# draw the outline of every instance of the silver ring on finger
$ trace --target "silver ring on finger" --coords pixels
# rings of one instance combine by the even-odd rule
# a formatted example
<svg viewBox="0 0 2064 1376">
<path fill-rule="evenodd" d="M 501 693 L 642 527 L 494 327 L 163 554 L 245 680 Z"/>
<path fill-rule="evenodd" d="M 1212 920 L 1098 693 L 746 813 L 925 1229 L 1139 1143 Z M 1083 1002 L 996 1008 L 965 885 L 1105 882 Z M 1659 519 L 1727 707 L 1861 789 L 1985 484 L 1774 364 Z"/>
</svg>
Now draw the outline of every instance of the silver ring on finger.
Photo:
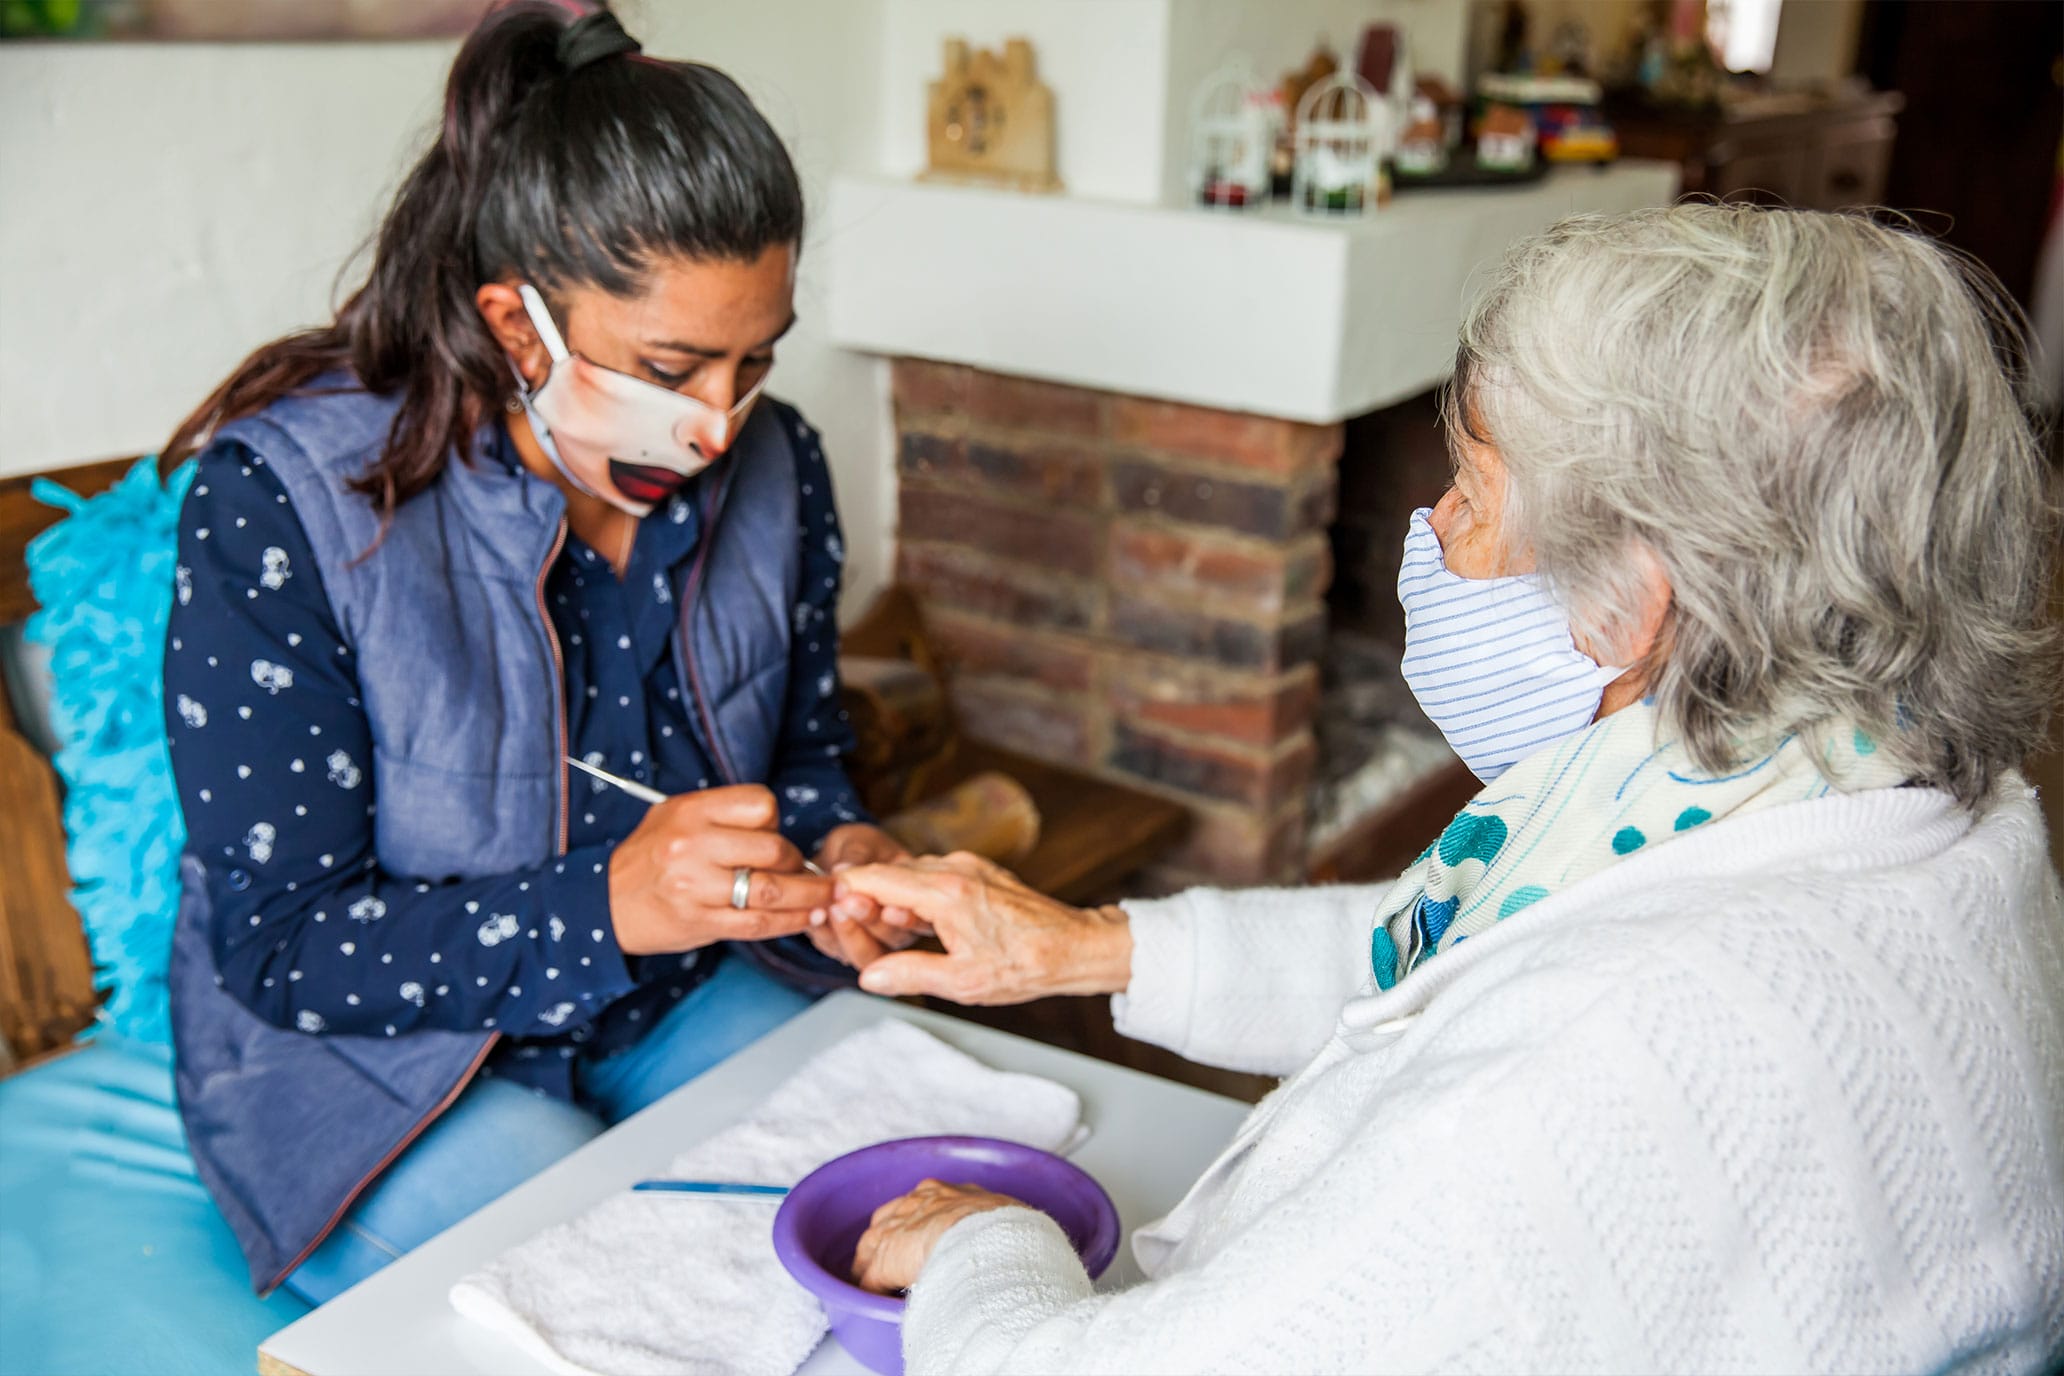
<svg viewBox="0 0 2064 1376">
<path fill-rule="evenodd" d="M 731 905 L 734 909 L 743 910 L 749 906 L 752 870 L 748 867 L 740 867 L 734 870 L 734 880 L 731 892 Z"/>
</svg>

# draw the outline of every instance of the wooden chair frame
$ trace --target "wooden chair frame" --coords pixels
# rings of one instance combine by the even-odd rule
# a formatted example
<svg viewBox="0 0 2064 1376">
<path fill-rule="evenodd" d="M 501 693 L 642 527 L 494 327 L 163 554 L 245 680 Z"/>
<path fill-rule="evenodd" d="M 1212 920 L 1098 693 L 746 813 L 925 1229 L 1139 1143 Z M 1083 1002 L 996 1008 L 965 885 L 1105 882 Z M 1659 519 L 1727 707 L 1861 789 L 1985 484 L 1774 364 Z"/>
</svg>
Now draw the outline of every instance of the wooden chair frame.
<svg viewBox="0 0 2064 1376">
<path fill-rule="evenodd" d="M 0 1036 L 23 1063 L 62 1049 L 91 1022 L 100 1002 L 84 932 L 70 900 L 59 781 L 49 760 L 25 736 L 7 681 L 0 675 Z M 37 608 L 27 576 L 25 553 L 28 542 L 63 515 L 33 499 L 30 490 L 35 474 L 0 479 L 0 626 L 20 623 Z M 112 460 L 59 470 L 45 475 L 84 496 L 105 490 L 126 473 L 134 460 Z"/>
</svg>

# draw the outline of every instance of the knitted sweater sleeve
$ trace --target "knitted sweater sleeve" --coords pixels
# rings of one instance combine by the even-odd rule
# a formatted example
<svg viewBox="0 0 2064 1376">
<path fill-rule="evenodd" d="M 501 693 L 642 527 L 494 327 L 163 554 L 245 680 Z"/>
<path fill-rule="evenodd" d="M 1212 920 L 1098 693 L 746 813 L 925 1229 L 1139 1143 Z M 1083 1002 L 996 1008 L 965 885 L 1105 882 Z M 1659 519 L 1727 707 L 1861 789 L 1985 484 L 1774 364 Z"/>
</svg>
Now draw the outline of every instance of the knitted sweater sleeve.
<svg viewBox="0 0 2064 1376">
<path fill-rule="evenodd" d="M 1503 981 L 1494 1007 L 1423 1015 L 1382 1054 L 1355 1053 L 1319 1082 L 1299 1079 L 1278 1093 L 1275 1122 L 1226 1168 L 1185 1225 L 1188 1236 L 1147 1282 L 1098 1293 L 1057 1224 L 1026 1208 L 979 1213 L 946 1231 L 912 1289 L 904 1324 L 906 1369 L 915 1376 L 931 1373 L 1048 1373 L 1231 1370 L 1281 1371 L 1578 1369 L 1642 1366 L 1628 1354 L 1586 1346 L 1587 1304 L 1627 1305 L 1627 1293 L 1597 1277 L 1629 1264 L 1637 1276 L 1666 1272 L 1673 1229 L 1615 1204 L 1646 1164 L 1647 1121 L 1621 1122 L 1626 1048 L 1653 1005 L 1639 985 L 1640 957 L 1592 947 Z M 1584 1125 L 1603 1120 L 1620 1130 L 1595 1133 Z"/>
<path fill-rule="evenodd" d="M 1135 947 L 1129 990 L 1113 999 L 1114 1022 L 1123 1035 L 1162 1046 L 1197 1062 L 1260 1074 L 1286 1075 L 1308 1061 L 1332 1032 L 1339 1010 L 1370 975 L 1369 939 L 1386 886 L 1345 886 L 1229 891 L 1198 888 L 1163 900 L 1126 902 Z"/>
<path fill-rule="evenodd" d="M 903 1326 L 906 1370 L 914 1376 L 936 1373 L 1068 1373 L 1221 1370 L 1285 1371 L 1434 1370 L 1468 1365 L 1463 1351 L 1476 1344 L 1497 1357 L 1525 1350 L 1512 1339 L 1528 1325 L 1499 1276 L 1508 1263 L 1480 1244 L 1499 1235 L 1478 1196 L 1454 1183 L 1482 1165 L 1483 1144 L 1469 1141 L 1481 1126 L 1464 1092 L 1426 1110 L 1397 1115 L 1384 1133 L 1383 1162 L 1357 1152 L 1338 1158 L 1237 1225 L 1237 1233 L 1200 1262 L 1116 1292 L 1098 1293 L 1058 1224 L 1031 1209 L 1008 1208 L 972 1216 L 945 1233 L 912 1291 Z"/>
</svg>

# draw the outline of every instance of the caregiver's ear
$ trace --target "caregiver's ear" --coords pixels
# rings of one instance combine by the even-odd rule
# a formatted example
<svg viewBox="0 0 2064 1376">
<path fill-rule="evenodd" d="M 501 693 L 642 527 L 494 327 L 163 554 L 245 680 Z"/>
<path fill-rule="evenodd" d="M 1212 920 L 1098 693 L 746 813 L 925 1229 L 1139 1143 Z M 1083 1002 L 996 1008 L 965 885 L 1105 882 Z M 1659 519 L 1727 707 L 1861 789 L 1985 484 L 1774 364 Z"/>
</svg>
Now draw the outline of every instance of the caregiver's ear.
<svg viewBox="0 0 2064 1376">
<path fill-rule="evenodd" d="M 513 360 L 528 384 L 534 387 L 541 385 L 550 368 L 549 355 L 526 310 L 516 285 L 512 282 L 490 282 L 479 287 L 475 295 L 476 307 L 497 345 Z"/>
</svg>

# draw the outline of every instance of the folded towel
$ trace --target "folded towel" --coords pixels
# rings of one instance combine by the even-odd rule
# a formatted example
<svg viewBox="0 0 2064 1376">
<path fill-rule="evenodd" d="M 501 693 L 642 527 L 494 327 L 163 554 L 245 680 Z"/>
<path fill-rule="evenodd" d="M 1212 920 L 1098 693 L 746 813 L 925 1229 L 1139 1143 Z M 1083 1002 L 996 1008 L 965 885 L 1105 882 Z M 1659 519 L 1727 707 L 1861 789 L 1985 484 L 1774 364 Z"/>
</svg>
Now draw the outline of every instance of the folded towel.
<svg viewBox="0 0 2064 1376">
<path fill-rule="evenodd" d="M 645 1373 L 761 1373 L 788 1376 L 811 1354 L 827 1327 L 819 1303 L 784 1272 L 771 1246 L 774 1205 L 762 1200 L 626 1191 L 518 1246 L 455 1285 L 450 1298 L 456 1310 L 503 1333 L 558 1372 L 623 1376 Z M 878 1141 L 933 1134 L 985 1134 L 1056 1150 L 1075 1133 L 1080 1101 L 1073 1091 L 1038 1077 L 992 1070 L 906 1022 L 886 1018 L 815 1057 L 780 1086 L 752 1116 L 677 1156 L 656 1173 L 678 1178 L 793 1184 L 825 1161 Z"/>
</svg>

